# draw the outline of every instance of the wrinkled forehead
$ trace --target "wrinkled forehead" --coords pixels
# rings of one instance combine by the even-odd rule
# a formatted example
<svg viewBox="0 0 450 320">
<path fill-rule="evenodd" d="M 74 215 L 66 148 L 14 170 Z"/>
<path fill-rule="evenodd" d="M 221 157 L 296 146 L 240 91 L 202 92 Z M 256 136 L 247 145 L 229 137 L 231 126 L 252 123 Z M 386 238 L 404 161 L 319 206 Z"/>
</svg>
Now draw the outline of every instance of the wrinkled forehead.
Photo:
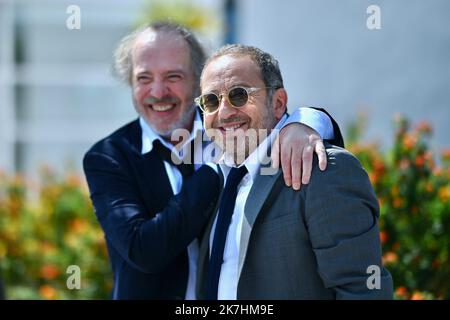
<svg viewBox="0 0 450 320">
<path fill-rule="evenodd" d="M 223 55 L 212 60 L 206 65 L 201 78 L 201 92 L 215 92 L 224 91 L 236 86 L 253 87 L 259 87 L 264 85 L 259 68 L 253 60 L 247 55 Z"/>
<path fill-rule="evenodd" d="M 132 62 L 134 67 L 138 66 L 174 68 L 181 68 L 187 70 L 191 68 L 190 55 L 190 49 L 187 43 L 181 35 L 168 31 L 154 31 L 150 29 L 145 31 L 137 37 L 134 43 L 132 51 Z"/>
</svg>

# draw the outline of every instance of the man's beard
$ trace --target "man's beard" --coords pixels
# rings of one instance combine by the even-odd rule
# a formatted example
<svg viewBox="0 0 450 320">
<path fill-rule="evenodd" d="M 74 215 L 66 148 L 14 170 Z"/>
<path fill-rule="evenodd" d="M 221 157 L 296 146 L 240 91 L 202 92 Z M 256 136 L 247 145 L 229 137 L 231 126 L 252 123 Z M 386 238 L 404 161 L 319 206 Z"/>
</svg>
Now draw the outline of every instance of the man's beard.
<svg viewBox="0 0 450 320">
<path fill-rule="evenodd" d="M 192 129 L 193 120 L 195 111 L 196 111 L 196 109 L 193 104 L 191 107 L 186 109 L 184 113 L 181 115 L 179 119 L 171 124 L 164 130 L 160 130 L 156 128 L 150 124 L 149 125 L 156 133 L 162 137 L 167 140 L 171 140 L 171 137 L 174 130 L 183 128 L 184 129 Z"/>
<path fill-rule="evenodd" d="M 180 117 L 180 118 L 171 124 L 170 123 L 166 129 L 161 129 L 157 128 L 154 124 L 150 123 L 143 114 L 139 111 L 140 109 L 137 102 L 133 94 L 132 99 L 135 109 L 153 131 L 165 139 L 170 140 L 173 131 L 177 129 L 183 128 L 188 129 L 192 128 L 193 120 L 196 109 L 192 102 L 191 107 L 187 108 L 184 112 Z M 159 100 L 164 101 L 164 97 L 163 99 Z M 145 105 L 144 108 L 148 108 Z"/>
<path fill-rule="evenodd" d="M 250 127 L 245 131 L 236 128 L 236 133 L 233 137 L 225 138 L 224 137 L 220 138 L 218 144 L 220 148 L 224 152 L 233 158 L 235 164 L 239 164 L 245 161 L 253 151 L 255 151 L 260 144 L 269 136 L 276 123 L 276 120 L 272 109 L 267 106 L 265 107 L 269 108 L 261 120 L 261 124 L 258 129 Z M 238 121 L 241 119 L 238 117 L 221 122 L 222 123 Z"/>
</svg>

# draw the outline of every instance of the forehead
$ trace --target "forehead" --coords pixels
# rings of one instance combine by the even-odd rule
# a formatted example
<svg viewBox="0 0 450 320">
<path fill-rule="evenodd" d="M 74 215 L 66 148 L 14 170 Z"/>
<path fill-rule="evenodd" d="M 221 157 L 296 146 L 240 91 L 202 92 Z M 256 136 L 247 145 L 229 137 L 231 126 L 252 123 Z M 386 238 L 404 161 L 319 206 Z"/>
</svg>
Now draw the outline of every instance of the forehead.
<svg viewBox="0 0 450 320">
<path fill-rule="evenodd" d="M 150 30 L 138 36 L 132 48 L 132 52 L 133 68 L 139 70 L 144 69 L 151 72 L 165 71 L 175 69 L 188 70 L 190 67 L 190 50 L 188 45 L 184 39 L 179 35 L 173 33 L 163 32 L 157 32 Z"/>
<path fill-rule="evenodd" d="M 252 59 L 248 56 L 240 56 L 224 55 L 212 60 L 205 68 L 201 82 L 201 87 L 202 91 L 225 90 L 234 86 L 241 85 L 251 87 L 257 87 L 264 86 L 264 83 L 261 77 L 261 73 L 258 67 Z"/>
</svg>

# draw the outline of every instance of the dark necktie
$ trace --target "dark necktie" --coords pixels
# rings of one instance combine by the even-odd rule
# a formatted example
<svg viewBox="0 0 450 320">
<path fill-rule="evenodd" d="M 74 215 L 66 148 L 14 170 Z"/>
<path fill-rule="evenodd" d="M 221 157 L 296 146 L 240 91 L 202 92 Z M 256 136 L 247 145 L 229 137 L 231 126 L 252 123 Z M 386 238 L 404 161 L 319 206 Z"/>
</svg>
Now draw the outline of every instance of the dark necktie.
<svg viewBox="0 0 450 320">
<path fill-rule="evenodd" d="M 248 171 L 244 165 L 239 168 L 232 168 L 229 173 L 226 182 L 222 195 L 220 206 L 215 229 L 214 236 L 208 270 L 207 287 L 206 296 L 208 300 L 217 300 L 218 288 L 225 244 L 228 230 L 234 210 L 237 194 L 237 188 L 239 183 Z"/>
<path fill-rule="evenodd" d="M 171 152 L 168 148 L 163 145 L 160 140 L 155 140 L 153 143 L 153 147 L 154 149 L 162 160 L 166 161 L 177 167 L 184 178 L 188 176 L 194 172 L 194 167 L 192 159 L 185 159 L 191 161 L 183 161 L 179 164 L 176 164 L 172 161 Z M 189 145 L 191 148 L 191 153 L 192 157 L 190 158 L 193 158 L 193 142 Z"/>
</svg>

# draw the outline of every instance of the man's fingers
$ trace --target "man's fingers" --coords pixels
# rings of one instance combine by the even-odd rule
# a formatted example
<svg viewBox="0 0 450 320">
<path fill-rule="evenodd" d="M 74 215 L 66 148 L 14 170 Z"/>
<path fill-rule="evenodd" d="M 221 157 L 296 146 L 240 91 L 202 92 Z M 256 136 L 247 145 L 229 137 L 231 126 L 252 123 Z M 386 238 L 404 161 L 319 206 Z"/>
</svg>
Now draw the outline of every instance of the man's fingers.
<svg viewBox="0 0 450 320">
<path fill-rule="evenodd" d="M 320 140 L 319 140 L 316 142 L 315 151 L 318 157 L 318 162 L 320 170 L 323 171 L 326 169 L 327 165 L 327 156 L 325 147 L 322 141 Z"/>
<path fill-rule="evenodd" d="M 302 183 L 304 184 L 308 184 L 310 180 L 312 167 L 313 157 L 313 150 L 312 146 L 309 145 L 303 149 L 302 162 L 303 167 L 302 176 Z"/>
<path fill-rule="evenodd" d="M 277 135 L 275 140 L 272 146 L 271 153 L 272 164 L 272 168 L 277 169 L 279 168 L 280 156 L 279 139 L 279 135 Z"/>
<path fill-rule="evenodd" d="M 291 164 L 292 186 L 294 190 L 300 190 L 301 186 L 302 166 L 302 150 L 294 149 L 292 150 L 291 163 Z"/>
<path fill-rule="evenodd" d="M 290 187 L 292 183 L 291 168 L 291 148 L 286 146 L 284 146 L 281 150 L 281 163 L 285 184 L 289 187 Z"/>
</svg>

